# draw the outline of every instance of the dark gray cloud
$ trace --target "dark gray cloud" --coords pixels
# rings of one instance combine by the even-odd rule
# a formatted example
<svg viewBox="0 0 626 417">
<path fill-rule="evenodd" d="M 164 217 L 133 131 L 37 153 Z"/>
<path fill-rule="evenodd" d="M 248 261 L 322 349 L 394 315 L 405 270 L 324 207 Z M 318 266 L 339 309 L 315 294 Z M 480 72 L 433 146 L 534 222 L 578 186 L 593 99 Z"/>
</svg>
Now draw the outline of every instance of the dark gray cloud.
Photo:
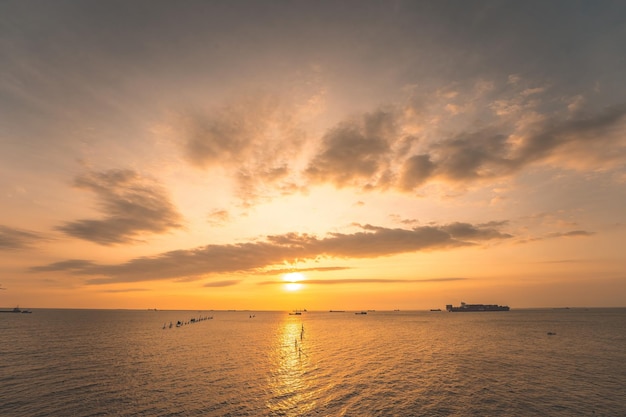
<svg viewBox="0 0 626 417">
<path fill-rule="evenodd" d="M 433 145 L 430 150 L 430 157 L 434 162 L 430 170 L 431 176 L 438 176 L 454 182 L 469 182 L 483 178 L 490 178 L 499 177 L 511 173 L 513 162 L 508 159 L 511 146 L 508 141 L 508 135 L 494 133 L 487 130 L 477 132 L 465 133 Z"/>
<path fill-rule="evenodd" d="M 0 250 L 6 250 L 23 249 L 28 247 L 32 244 L 42 240 L 43 239 L 42 235 L 30 231 L 13 228 L 6 226 L 0 225 Z"/>
<path fill-rule="evenodd" d="M 165 190 L 158 184 L 151 180 L 142 177 L 132 170 L 111 170 L 102 172 L 92 172 L 76 178 L 75 183 L 77 187 L 87 189 L 95 193 L 98 199 L 98 207 L 104 215 L 104 219 L 87 219 L 67 222 L 56 229 L 68 235 L 103 245 L 130 243 L 137 240 L 137 237 L 147 233 L 163 233 L 181 227 L 182 217 L 170 201 Z"/>
<path fill-rule="evenodd" d="M 624 122 L 626 122 L 626 103 L 611 106 L 593 114 L 580 113 L 571 118 L 564 120 L 549 120 L 539 126 L 535 134 L 528 135 L 526 139 L 516 151 L 512 163 L 516 166 L 522 166 L 552 156 L 557 152 L 562 152 L 565 158 L 576 156 L 585 160 L 591 159 L 595 162 L 601 161 L 605 164 L 617 161 L 623 161 L 626 157 L 626 145 L 625 141 L 626 131 Z"/>
<path fill-rule="evenodd" d="M 535 164 L 548 164 L 554 168 L 575 169 L 606 168 L 626 161 L 626 104 L 609 107 L 593 113 L 555 111 L 540 117 L 533 113 L 535 109 L 527 102 L 521 103 L 514 102 L 500 105 L 514 107 L 493 118 L 480 129 L 461 131 L 443 137 L 440 132 L 418 139 L 405 133 L 412 124 L 420 121 L 408 119 L 399 111 L 364 115 L 362 120 L 343 122 L 327 132 L 317 153 L 311 160 L 305 174 L 310 181 L 331 183 L 338 187 L 356 186 L 362 189 L 386 189 L 391 186 L 404 191 L 411 191 L 429 182 L 438 180 L 454 184 L 467 184 L 483 180 L 493 180 L 517 173 Z M 524 93 L 525 89 L 517 94 L 527 100 L 538 93 Z"/>
<path fill-rule="evenodd" d="M 435 168 L 435 165 L 431 159 L 431 156 L 427 154 L 423 154 L 419 155 L 414 155 L 408 158 L 404 163 L 400 176 L 398 185 L 401 190 L 408 191 L 420 186 L 424 183 L 429 180 Z"/>
<path fill-rule="evenodd" d="M 168 279 L 199 279 L 204 275 L 250 271 L 324 257 L 333 258 L 357 259 L 386 256 L 410 252 L 442 250 L 474 245 L 489 240 L 500 240 L 510 238 L 509 234 L 501 232 L 497 227 L 455 223 L 450 225 L 417 227 L 412 229 L 391 229 L 369 225 L 362 226 L 362 231 L 350 234 L 333 233 L 321 238 L 311 235 L 293 233 L 269 236 L 263 241 L 223 245 L 209 245 L 195 249 L 171 251 L 152 257 L 135 258 L 123 264 L 111 265 L 100 265 L 90 261 L 70 260 L 32 268 L 32 272 L 51 271 L 67 271 L 77 275 L 95 276 L 87 281 L 92 284 L 100 284 L 120 282 L 133 282 Z"/>
<path fill-rule="evenodd" d="M 329 182 L 341 187 L 364 183 L 368 186 L 378 186 L 385 183 L 385 172 L 391 152 L 391 146 L 397 138 L 396 123 L 397 116 L 390 112 L 381 110 L 374 113 L 364 115 L 361 119 L 342 123 L 328 131 L 323 137 L 320 151 L 311 161 L 306 171 L 307 177 L 316 182 Z"/>
</svg>

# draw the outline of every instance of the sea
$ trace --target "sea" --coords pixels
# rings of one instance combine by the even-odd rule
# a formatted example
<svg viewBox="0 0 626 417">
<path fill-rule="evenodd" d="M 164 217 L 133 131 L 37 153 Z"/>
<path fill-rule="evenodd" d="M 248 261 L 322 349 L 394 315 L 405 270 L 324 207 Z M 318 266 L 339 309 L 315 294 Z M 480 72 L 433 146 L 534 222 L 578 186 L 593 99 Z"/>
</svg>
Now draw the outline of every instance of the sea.
<svg viewBox="0 0 626 417">
<path fill-rule="evenodd" d="M 298 315 L 287 312 L 251 311 L 167 311 L 35 309 L 29 314 L 0 314 L 0 416 L 16 416 L 626 416 L 626 309 L 565 309 L 514 309 L 508 312 L 449 313 L 445 311 L 367 311 L 365 315 L 352 312 L 308 311 Z"/>
</svg>

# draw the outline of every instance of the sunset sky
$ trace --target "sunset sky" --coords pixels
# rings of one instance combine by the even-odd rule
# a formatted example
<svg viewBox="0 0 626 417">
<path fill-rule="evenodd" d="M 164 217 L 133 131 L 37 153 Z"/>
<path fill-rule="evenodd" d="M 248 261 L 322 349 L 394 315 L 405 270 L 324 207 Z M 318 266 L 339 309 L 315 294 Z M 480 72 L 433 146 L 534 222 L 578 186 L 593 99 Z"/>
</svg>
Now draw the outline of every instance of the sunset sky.
<svg viewBox="0 0 626 417">
<path fill-rule="evenodd" d="M 0 307 L 319 310 L 338 309 L 429 309 L 462 302 L 507 304 L 513 307 L 626 306 L 626 3 L 621 1 L 97 1 L 8 1 L 0 3 L 0 285 Z"/>
</svg>

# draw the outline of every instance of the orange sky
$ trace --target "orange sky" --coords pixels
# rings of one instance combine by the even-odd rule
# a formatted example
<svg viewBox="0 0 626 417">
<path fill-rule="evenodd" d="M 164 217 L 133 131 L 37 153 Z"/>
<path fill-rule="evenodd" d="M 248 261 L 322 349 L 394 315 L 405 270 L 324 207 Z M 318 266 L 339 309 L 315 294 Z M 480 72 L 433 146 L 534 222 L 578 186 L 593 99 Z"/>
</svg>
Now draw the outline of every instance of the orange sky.
<svg viewBox="0 0 626 417">
<path fill-rule="evenodd" d="M 427 309 L 465 302 L 509 304 L 512 308 L 574 306 L 626 306 L 626 171 L 625 30 L 624 5 L 616 3 L 521 2 L 319 2 L 296 4 L 261 2 L 244 6 L 223 2 L 173 4 L 169 2 L 98 3 L 5 2 L 0 7 L 0 115 L 0 306 L 91 308 L 232 309 Z M 284 275 L 298 271 L 296 286 Z"/>
</svg>

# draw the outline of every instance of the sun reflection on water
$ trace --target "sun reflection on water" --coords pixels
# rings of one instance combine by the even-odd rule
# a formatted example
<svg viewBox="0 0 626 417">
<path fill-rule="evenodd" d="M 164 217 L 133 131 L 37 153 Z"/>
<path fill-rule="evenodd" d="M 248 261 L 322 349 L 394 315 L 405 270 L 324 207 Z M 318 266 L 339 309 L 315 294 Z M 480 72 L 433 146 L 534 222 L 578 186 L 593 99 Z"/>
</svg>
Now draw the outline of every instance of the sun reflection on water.
<svg viewBox="0 0 626 417">
<path fill-rule="evenodd" d="M 278 333 L 274 353 L 274 368 L 269 378 L 268 384 L 271 391 L 271 396 L 267 405 L 270 410 L 280 415 L 297 416 L 305 414 L 315 407 L 315 399 L 305 375 L 311 365 L 309 355 L 305 328 L 301 317 L 287 316 L 281 324 L 282 331 Z"/>
</svg>

